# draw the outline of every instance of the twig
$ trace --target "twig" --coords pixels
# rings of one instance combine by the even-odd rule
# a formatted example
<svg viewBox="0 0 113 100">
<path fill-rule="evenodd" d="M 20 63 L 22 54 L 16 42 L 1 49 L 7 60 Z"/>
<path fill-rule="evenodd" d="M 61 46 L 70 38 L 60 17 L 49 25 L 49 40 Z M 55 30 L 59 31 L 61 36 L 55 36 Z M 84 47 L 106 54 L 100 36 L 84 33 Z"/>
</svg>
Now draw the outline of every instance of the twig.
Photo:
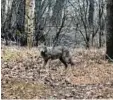
<svg viewBox="0 0 113 100">
<path fill-rule="evenodd" d="M 109 56 L 107 55 L 109 54 L 105 54 L 108 59 L 112 62 L 113 62 L 113 59 Z"/>
</svg>

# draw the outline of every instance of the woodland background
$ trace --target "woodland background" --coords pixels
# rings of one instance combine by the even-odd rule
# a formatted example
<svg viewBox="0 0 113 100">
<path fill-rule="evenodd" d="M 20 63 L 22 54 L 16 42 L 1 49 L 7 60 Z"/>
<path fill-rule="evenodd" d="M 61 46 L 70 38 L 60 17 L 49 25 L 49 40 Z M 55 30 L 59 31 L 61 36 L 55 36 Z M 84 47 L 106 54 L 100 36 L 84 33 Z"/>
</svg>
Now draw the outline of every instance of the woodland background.
<svg viewBox="0 0 113 100">
<path fill-rule="evenodd" d="M 92 99 L 104 98 L 103 99 L 113 98 L 113 36 L 113 0 L 1 0 L 1 62 L 1 93 L 2 99 Z M 44 68 L 42 68 L 43 60 L 41 56 L 40 57 L 39 46 L 43 44 L 46 46 L 58 46 L 60 45 L 68 47 L 72 55 L 73 60 L 75 64 L 72 68 L 69 64 L 68 69 L 65 69 L 62 63 L 57 60 L 51 62 Z"/>
</svg>

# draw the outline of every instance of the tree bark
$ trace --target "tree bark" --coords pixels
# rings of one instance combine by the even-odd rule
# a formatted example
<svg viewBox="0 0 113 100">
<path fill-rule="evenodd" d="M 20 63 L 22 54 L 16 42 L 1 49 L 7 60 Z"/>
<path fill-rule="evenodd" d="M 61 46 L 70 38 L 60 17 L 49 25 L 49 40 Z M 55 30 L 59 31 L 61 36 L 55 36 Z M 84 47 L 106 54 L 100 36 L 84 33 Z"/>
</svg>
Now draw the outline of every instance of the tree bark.
<svg viewBox="0 0 113 100">
<path fill-rule="evenodd" d="M 44 35 L 43 34 L 44 22 L 43 18 L 44 12 L 45 12 L 48 5 L 48 0 L 35 0 L 35 35 L 34 33 L 35 37 L 36 44 L 34 45 L 38 46 L 38 44 L 39 40 L 40 40 L 44 41 L 45 39 Z"/>
<path fill-rule="evenodd" d="M 1 5 L 2 3 L 1 8 L 1 18 L 2 18 L 1 23 L 3 26 L 3 24 L 5 20 L 5 16 L 6 18 L 5 12 L 6 0 L 1 0 Z"/>
<path fill-rule="evenodd" d="M 89 0 L 89 4 L 90 2 L 89 7 L 89 14 L 88 18 L 89 22 L 89 26 L 92 26 L 93 24 L 94 12 L 94 0 Z"/>
<path fill-rule="evenodd" d="M 52 20 L 52 24 L 55 25 L 60 25 L 61 24 L 62 14 L 62 9 L 64 6 L 64 4 L 65 0 L 56 0 L 55 6 L 53 8 Z"/>
<path fill-rule="evenodd" d="M 33 41 L 33 26 L 34 20 L 33 22 L 34 14 L 34 7 L 33 9 L 34 5 L 33 7 L 34 1 L 35 0 L 26 0 L 26 7 L 25 12 L 26 10 L 25 16 L 26 14 L 25 23 L 25 32 L 27 35 L 27 45 L 30 49 L 32 47 Z"/>
<path fill-rule="evenodd" d="M 99 17 L 98 21 L 99 27 L 99 48 L 103 47 L 102 46 L 102 40 L 103 28 L 102 29 L 103 25 L 101 24 L 103 24 L 102 20 L 103 22 L 103 15 L 104 11 L 103 0 L 99 0 L 99 5 L 98 3 L 99 7 L 99 12 L 98 10 Z"/>
<path fill-rule="evenodd" d="M 113 0 L 106 0 L 107 6 L 106 10 L 107 8 L 107 17 L 106 30 L 107 34 L 106 35 L 106 58 L 111 59 L 113 59 Z"/>
</svg>

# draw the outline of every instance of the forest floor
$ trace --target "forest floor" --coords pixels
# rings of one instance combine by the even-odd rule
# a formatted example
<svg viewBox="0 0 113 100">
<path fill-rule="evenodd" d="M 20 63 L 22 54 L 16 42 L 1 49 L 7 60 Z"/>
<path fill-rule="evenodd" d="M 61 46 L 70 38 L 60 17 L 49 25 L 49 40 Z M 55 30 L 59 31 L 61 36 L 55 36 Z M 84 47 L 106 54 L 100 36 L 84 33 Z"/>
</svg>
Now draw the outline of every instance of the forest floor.
<svg viewBox="0 0 113 100">
<path fill-rule="evenodd" d="M 43 59 L 40 56 L 40 52 L 39 54 L 38 48 L 33 48 L 29 50 L 28 48 L 21 47 L 21 48 L 16 46 L 10 47 L 6 46 L 2 46 L 1 53 L 1 82 L 1 93 L 2 99 L 40 99 L 38 98 L 45 99 L 78 99 L 105 98 L 113 98 L 113 63 L 108 63 L 104 56 L 105 52 L 105 49 L 96 49 L 94 48 L 89 50 L 81 49 L 75 49 L 72 54 L 73 60 L 75 63 L 74 67 L 69 66 L 66 70 L 65 68 L 61 62 L 57 60 L 51 61 L 50 64 L 49 62 L 45 68 L 42 68 L 43 63 Z"/>
</svg>

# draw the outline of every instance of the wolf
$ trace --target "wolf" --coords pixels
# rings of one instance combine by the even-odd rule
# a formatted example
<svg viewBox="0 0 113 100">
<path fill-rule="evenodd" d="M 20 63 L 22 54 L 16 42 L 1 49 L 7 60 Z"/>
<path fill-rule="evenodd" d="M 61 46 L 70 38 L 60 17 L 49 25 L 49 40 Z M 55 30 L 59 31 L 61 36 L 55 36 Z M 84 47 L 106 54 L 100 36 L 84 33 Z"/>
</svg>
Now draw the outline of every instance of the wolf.
<svg viewBox="0 0 113 100">
<path fill-rule="evenodd" d="M 43 46 L 40 50 L 41 55 L 44 61 L 43 67 L 46 66 L 46 65 L 49 59 L 50 61 L 50 59 L 52 60 L 59 59 L 64 65 L 66 69 L 68 66 L 68 64 L 74 65 L 74 61 L 73 63 L 72 58 L 71 56 L 68 48 L 64 46 L 60 46 L 52 47 Z"/>
</svg>

